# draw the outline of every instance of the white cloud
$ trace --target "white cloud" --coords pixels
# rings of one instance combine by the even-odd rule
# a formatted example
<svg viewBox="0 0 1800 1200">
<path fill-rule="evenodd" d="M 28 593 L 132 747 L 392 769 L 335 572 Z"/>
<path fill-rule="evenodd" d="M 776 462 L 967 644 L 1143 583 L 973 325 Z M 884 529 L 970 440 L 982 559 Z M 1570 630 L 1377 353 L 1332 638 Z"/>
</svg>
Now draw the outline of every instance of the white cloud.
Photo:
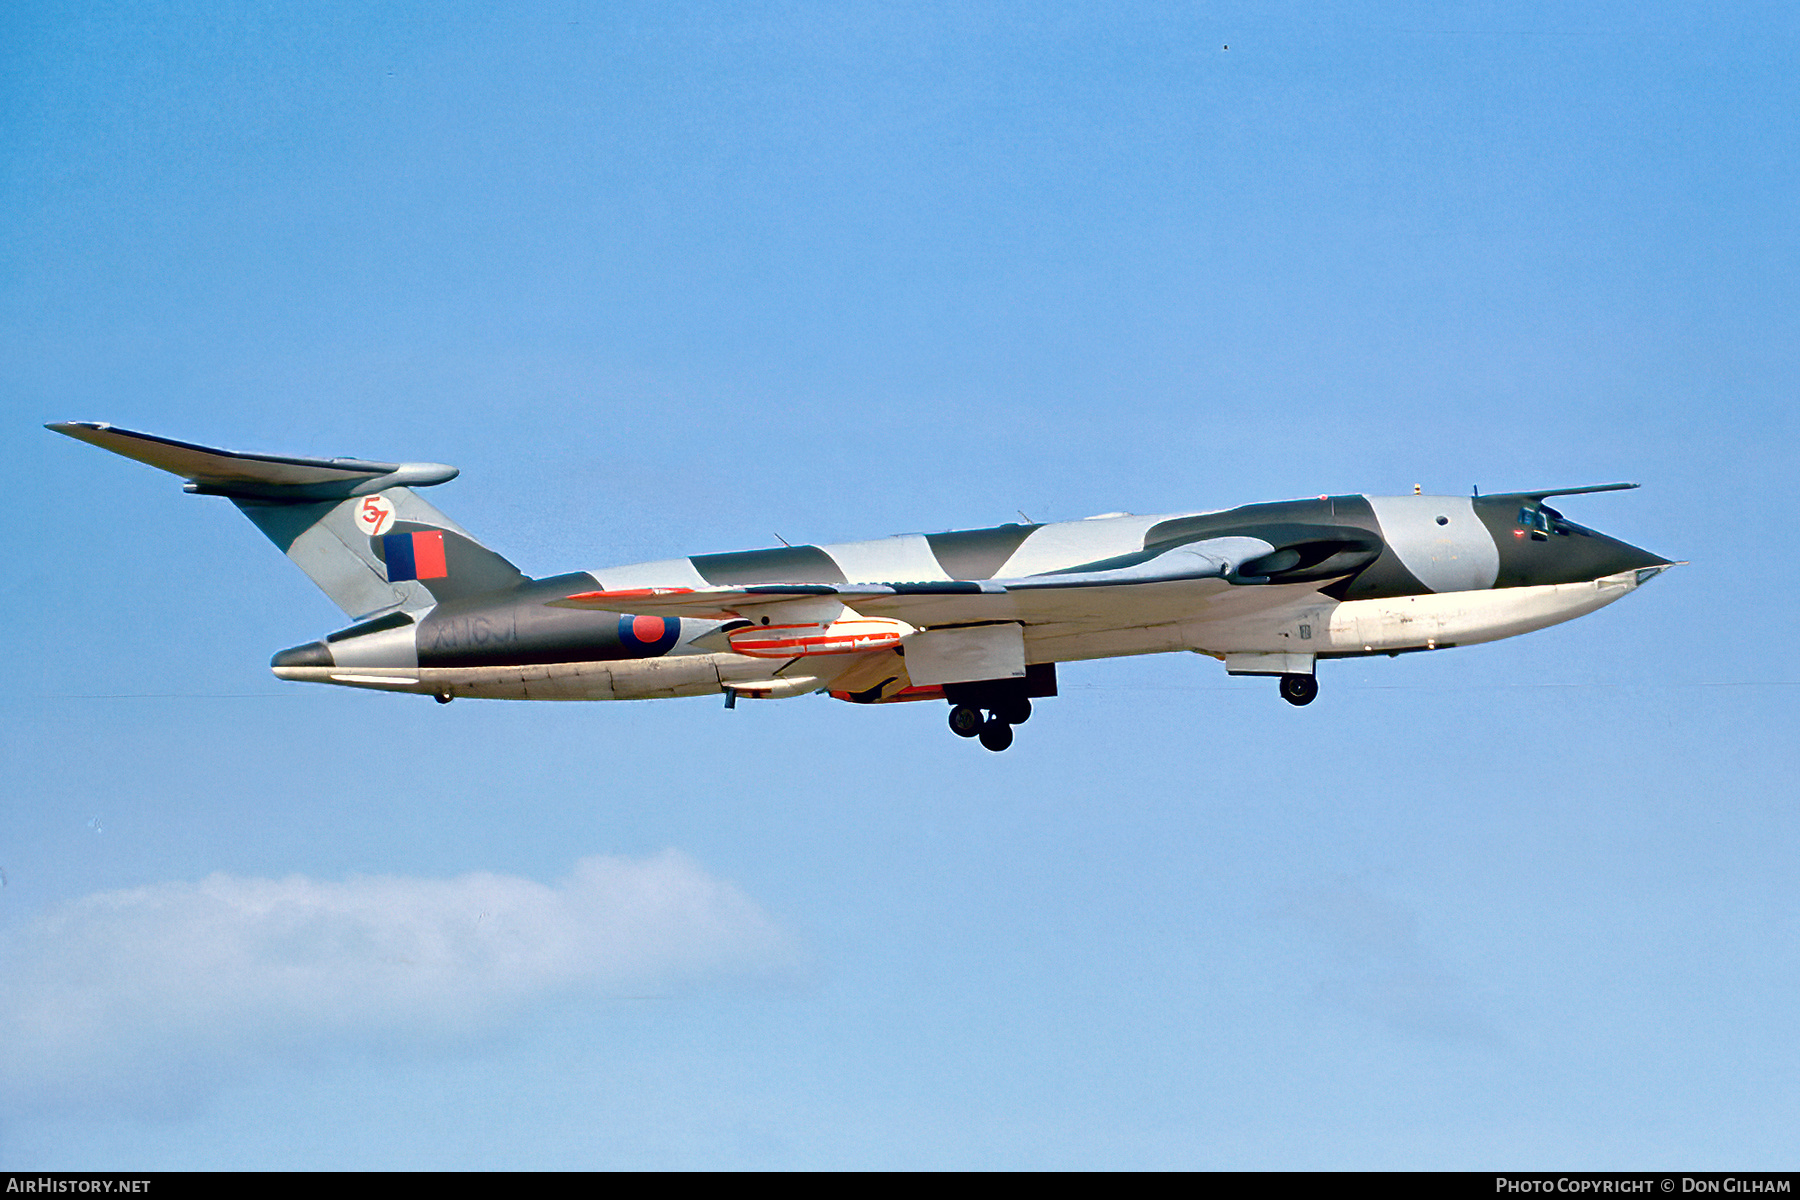
<svg viewBox="0 0 1800 1200">
<path fill-rule="evenodd" d="M 483 872 L 445 880 L 362 876 L 335 883 L 294 876 L 278 880 L 215 875 L 197 883 L 168 883 L 98 894 L 68 903 L 0 936 L 0 1110 L 18 1114 L 67 1107 L 135 1107 L 181 1102 L 268 1058 L 304 1056 L 345 1045 L 454 1043 L 492 1030 L 526 1006 L 557 998 L 627 995 L 675 987 L 707 976 L 780 973 L 796 961 L 791 940 L 747 895 L 675 851 L 642 860 L 583 858 L 560 886 Z"/>
</svg>

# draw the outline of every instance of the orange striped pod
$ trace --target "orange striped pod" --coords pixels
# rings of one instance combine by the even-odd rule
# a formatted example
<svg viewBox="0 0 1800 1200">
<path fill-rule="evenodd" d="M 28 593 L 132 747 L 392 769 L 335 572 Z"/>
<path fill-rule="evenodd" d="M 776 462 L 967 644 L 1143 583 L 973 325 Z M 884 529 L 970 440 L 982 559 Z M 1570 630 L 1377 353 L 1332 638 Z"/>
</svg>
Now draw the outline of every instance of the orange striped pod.
<svg viewBox="0 0 1800 1200">
<path fill-rule="evenodd" d="M 898 620 L 856 617 L 825 623 L 778 624 L 745 627 L 731 632 L 728 637 L 734 651 L 747 656 L 761 658 L 789 658 L 819 655 L 857 653 L 896 648 L 914 627 Z"/>
</svg>

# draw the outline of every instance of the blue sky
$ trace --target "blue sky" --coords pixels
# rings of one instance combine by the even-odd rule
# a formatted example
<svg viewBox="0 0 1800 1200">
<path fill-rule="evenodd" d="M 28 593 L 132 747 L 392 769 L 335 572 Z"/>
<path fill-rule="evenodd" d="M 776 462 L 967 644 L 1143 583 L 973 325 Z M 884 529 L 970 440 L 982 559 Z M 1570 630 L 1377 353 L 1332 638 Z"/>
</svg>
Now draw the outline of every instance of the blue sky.
<svg viewBox="0 0 1800 1200">
<path fill-rule="evenodd" d="M 1767 1167 L 1791 1164 L 1800 1103 L 1795 687 L 1782 615 L 1794 581 L 1786 496 L 1795 474 L 1797 23 L 1789 6 L 1469 4 L 593 5 L 11 5 L 0 19 L 0 322 L 8 463 L 0 919 L 0 1155 L 9 1167 Z M 532 574 L 755 546 L 1124 511 L 1188 511 L 1325 492 L 1488 491 L 1638 479 L 1643 491 L 1570 499 L 1569 516 L 1689 565 L 1590 618 L 1452 654 L 1329 664 L 1304 711 L 1194 655 L 1076 664 L 1003 756 L 949 736 L 940 705 L 435 703 L 276 682 L 267 656 L 340 625 L 341 615 L 226 504 L 39 428 L 85 418 L 243 450 L 454 462 L 465 474 L 430 499 Z"/>
</svg>

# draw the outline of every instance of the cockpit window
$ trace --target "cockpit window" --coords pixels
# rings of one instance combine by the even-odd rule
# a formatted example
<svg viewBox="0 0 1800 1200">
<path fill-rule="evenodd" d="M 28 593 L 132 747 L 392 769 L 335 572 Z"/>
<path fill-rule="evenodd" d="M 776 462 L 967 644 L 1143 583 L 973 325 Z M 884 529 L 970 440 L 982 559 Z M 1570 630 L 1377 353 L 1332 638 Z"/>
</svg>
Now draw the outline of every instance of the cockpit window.
<svg viewBox="0 0 1800 1200">
<path fill-rule="evenodd" d="M 1536 507 L 1524 506 L 1519 510 L 1518 523 L 1522 528 L 1515 536 L 1523 536 L 1525 531 L 1529 531 L 1533 540 L 1546 540 L 1547 533 L 1565 536 L 1575 533 L 1585 536 L 1592 536 L 1589 531 L 1566 521 L 1560 512 L 1546 505 Z"/>
</svg>

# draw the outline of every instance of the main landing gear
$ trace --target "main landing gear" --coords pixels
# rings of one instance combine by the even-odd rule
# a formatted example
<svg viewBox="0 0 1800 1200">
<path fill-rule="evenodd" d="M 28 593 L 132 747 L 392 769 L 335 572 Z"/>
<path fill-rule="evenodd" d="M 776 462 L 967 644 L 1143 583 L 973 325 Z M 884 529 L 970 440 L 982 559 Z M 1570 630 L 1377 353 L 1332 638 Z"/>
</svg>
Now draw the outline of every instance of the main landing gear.
<svg viewBox="0 0 1800 1200">
<path fill-rule="evenodd" d="M 1021 696 L 1000 702 L 991 708 L 985 719 L 980 708 L 967 704 L 957 704 L 950 710 L 949 723 L 952 732 L 961 737 L 976 737 L 990 751 L 998 752 L 1007 749 L 1013 742 L 1013 726 L 1024 723 L 1031 715 L 1030 700 Z"/>
<path fill-rule="evenodd" d="M 1303 706 L 1309 704 L 1318 695 L 1318 685 L 1315 675 L 1285 674 L 1280 677 L 1279 689 L 1283 699 L 1295 706 Z"/>
<path fill-rule="evenodd" d="M 944 685 L 944 695 L 952 706 L 948 721 L 952 732 L 962 738 L 977 738 L 984 747 L 995 752 L 1006 750 L 1014 740 L 1014 727 L 1025 723 L 1032 715 L 1032 698 L 1056 696 L 1055 664 L 1029 664 L 1024 678 L 953 683 Z"/>
</svg>

